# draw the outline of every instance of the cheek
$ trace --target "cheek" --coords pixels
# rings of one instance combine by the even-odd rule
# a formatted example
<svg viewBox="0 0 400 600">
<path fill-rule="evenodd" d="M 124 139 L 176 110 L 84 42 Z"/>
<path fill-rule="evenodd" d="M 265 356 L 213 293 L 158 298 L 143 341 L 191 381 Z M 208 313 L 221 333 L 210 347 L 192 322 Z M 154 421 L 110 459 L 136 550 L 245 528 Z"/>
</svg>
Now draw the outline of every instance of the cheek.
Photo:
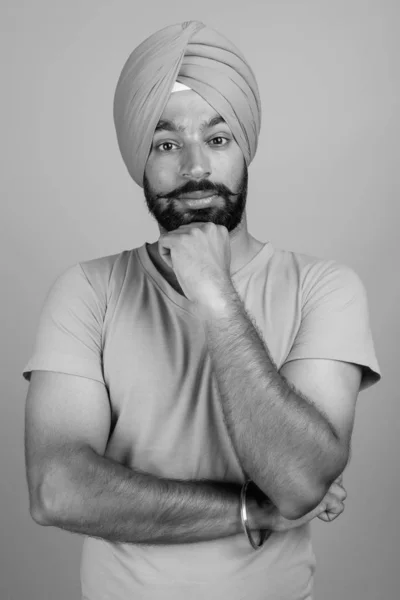
<svg viewBox="0 0 400 600">
<path fill-rule="evenodd" d="M 236 188 L 240 184 L 244 171 L 244 162 L 243 155 L 240 150 L 239 151 L 228 155 L 228 153 L 221 156 L 218 161 L 213 170 L 215 176 L 215 180 L 225 182 L 233 188 Z"/>
<path fill-rule="evenodd" d="M 153 190 L 157 192 L 168 190 L 173 187 L 174 181 L 173 171 L 171 168 L 167 168 L 158 161 L 151 160 L 150 157 L 145 170 L 146 176 Z"/>
</svg>

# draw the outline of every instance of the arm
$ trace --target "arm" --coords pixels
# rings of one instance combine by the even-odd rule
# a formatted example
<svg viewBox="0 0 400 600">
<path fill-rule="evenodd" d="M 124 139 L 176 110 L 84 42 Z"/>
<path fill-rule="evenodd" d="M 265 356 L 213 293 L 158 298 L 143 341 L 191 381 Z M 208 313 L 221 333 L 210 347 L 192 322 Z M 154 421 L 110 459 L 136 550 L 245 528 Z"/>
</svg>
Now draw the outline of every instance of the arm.
<svg viewBox="0 0 400 600">
<path fill-rule="evenodd" d="M 95 380 L 53 372 L 33 371 L 26 404 L 25 451 L 31 515 L 38 524 L 59 527 L 74 532 L 121 542 L 132 543 L 171 544 L 203 541 L 242 533 L 239 509 L 240 485 L 220 482 L 167 480 L 133 470 L 103 456 L 110 430 L 110 411 L 108 395 L 105 386 Z M 276 517 L 275 507 L 261 508 L 254 499 L 248 498 L 253 529 L 268 528 Z"/>
<path fill-rule="evenodd" d="M 114 461 L 102 457 L 87 446 L 71 451 L 68 459 L 59 457 L 56 466 L 58 470 L 52 481 L 51 499 L 44 500 L 44 508 L 39 519 L 41 524 L 57 526 L 73 532 L 125 543 L 172 544 L 204 541 L 239 534 L 242 530 L 239 515 L 239 499 L 240 486 L 206 482 L 179 481 L 163 479 L 127 468 Z"/>
<path fill-rule="evenodd" d="M 361 378 L 361 369 L 353 364 L 327 360 L 300 360 L 289 362 L 279 373 L 266 346 L 233 287 L 228 285 L 213 303 L 201 306 L 200 314 L 205 328 L 208 347 L 211 355 L 221 397 L 221 403 L 226 423 L 239 459 L 246 473 L 272 501 L 286 519 L 298 519 L 312 511 L 326 494 L 331 484 L 344 469 L 348 461 L 355 406 Z"/>
</svg>

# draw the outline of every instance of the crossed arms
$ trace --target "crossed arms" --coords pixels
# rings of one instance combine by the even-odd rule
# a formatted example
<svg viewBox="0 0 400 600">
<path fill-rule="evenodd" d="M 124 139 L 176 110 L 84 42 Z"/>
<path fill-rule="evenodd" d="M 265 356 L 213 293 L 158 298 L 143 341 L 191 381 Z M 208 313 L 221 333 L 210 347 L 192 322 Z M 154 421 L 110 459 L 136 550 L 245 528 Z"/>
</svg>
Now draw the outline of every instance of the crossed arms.
<svg viewBox="0 0 400 600">
<path fill-rule="evenodd" d="M 33 371 L 26 404 L 25 451 L 31 515 L 41 525 L 52 525 L 82 534 L 130 543 L 170 543 L 191 542 L 224 537 L 242 532 L 239 511 L 239 485 L 225 482 L 168 480 L 127 468 L 104 456 L 110 429 L 110 405 L 106 387 L 95 380 L 53 372 Z M 278 373 L 253 323 L 236 298 L 231 298 L 222 315 L 215 312 L 204 316 L 204 325 L 221 396 L 222 409 L 233 444 L 243 467 L 265 497 L 263 502 L 254 496 L 249 497 L 250 524 L 253 529 L 283 529 L 300 525 L 316 516 L 323 500 L 347 464 L 357 396 L 361 378 L 361 368 L 355 364 L 326 360 L 298 360 L 287 363 Z"/>
</svg>

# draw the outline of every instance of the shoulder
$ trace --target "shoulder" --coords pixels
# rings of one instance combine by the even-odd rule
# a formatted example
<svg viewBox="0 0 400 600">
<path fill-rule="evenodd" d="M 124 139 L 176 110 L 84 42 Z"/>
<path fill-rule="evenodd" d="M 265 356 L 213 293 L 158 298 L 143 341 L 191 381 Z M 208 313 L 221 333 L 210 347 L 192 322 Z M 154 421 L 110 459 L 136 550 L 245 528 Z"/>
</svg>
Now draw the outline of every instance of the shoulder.
<svg viewBox="0 0 400 600">
<path fill-rule="evenodd" d="M 56 278 L 52 288 L 68 290 L 76 295 L 83 293 L 95 295 L 102 305 L 107 305 L 110 298 L 115 292 L 120 290 L 125 279 L 129 263 L 135 255 L 135 249 L 121 251 L 111 255 L 107 255 L 77 262 L 68 266 L 61 271 Z"/>
<path fill-rule="evenodd" d="M 76 268 L 80 268 L 91 284 L 108 284 L 114 278 L 121 276 L 125 276 L 128 264 L 135 249 L 132 250 L 125 250 L 115 254 L 99 257 L 84 261 L 81 261 L 73 266 Z"/>
<path fill-rule="evenodd" d="M 297 286 L 305 302 L 316 294 L 319 296 L 341 291 L 350 295 L 355 294 L 360 295 L 365 295 L 365 290 L 364 285 L 358 273 L 350 266 L 333 259 L 318 257 L 314 255 L 278 248 L 274 248 L 273 261 L 276 269 L 284 277 L 296 280 Z"/>
</svg>

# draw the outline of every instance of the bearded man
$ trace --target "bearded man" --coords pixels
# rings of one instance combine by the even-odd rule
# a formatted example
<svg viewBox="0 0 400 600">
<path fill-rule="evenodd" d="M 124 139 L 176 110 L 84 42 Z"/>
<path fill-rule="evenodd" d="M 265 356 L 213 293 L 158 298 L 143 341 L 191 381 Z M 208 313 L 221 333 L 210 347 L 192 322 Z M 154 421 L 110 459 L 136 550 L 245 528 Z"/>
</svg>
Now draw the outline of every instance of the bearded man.
<svg viewBox="0 0 400 600">
<path fill-rule="evenodd" d="M 341 476 L 348 462 L 357 395 L 381 378 L 370 331 L 366 291 L 357 274 L 346 265 L 276 248 L 253 237 L 247 230 L 246 212 L 248 168 L 256 152 L 261 120 L 260 98 L 255 76 L 241 52 L 222 35 L 196 20 L 166 27 L 140 44 L 130 55 L 120 75 L 115 94 L 114 117 L 120 151 L 130 175 L 144 190 L 147 207 L 159 225 L 160 239 L 137 248 L 75 264 L 59 275 L 47 296 L 40 318 L 34 351 L 22 374 L 30 382 L 26 404 L 26 460 L 32 518 L 38 523 L 85 535 L 80 576 L 83 600 L 223 600 L 311 600 L 315 560 L 310 538 L 310 521 L 316 517 L 329 522 L 341 513 L 346 495 Z"/>
</svg>

